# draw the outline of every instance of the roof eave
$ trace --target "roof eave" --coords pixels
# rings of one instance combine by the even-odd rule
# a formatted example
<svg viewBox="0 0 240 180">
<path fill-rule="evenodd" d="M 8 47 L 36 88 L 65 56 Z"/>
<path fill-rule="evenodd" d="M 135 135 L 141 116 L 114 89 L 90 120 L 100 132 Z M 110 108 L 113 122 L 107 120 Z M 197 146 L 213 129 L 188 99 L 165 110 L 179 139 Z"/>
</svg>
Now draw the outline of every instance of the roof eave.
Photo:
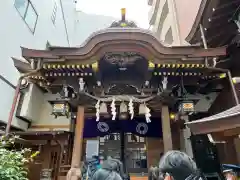
<svg viewBox="0 0 240 180">
<path fill-rule="evenodd" d="M 16 58 L 12 57 L 12 58 L 14 65 L 19 72 L 22 73 L 28 73 L 33 71 L 33 70 L 30 65 L 31 64 L 22 61 Z"/>
<path fill-rule="evenodd" d="M 196 35 L 196 33 L 202 18 L 204 10 L 205 10 L 208 0 L 202 0 L 200 6 L 196 17 L 192 27 L 188 35 L 185 40 L 191 44 L 193 43 L 192 41 Z"/>
<path fill-rule="evenodd" d="M 239 122 L 240 114 L 240 105 L 239 105 L 232 108 L 215 115 L 209 117 L 194 121 L 186 123 L 186 125 L 190 128 L 191 132 L 195 135 L 200 134 L 206 134 L 210 133 L 219 132 L 223 131 L 240 127 L 240 120 Z"/>
</svg>

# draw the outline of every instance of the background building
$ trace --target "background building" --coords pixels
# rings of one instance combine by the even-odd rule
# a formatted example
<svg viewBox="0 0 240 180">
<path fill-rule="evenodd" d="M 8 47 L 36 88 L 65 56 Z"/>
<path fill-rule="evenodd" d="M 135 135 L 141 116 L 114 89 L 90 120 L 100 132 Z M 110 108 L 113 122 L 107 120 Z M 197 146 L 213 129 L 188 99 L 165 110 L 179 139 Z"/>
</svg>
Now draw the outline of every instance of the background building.
<svg viewBox="0 0 240 180">
<path fill-rule="evenodd" d="M 148 4 L 152 6 L 149 12 L 149 20 L 150 28 L 162 42 L 169 45 L 182 45 L 187 44 L 185 40 L 185 39 L 189 32 L 192 26 L 199 8 L 201 0 L 188 1 L 186 0 L 148 0 Z"/>
<path fill-rule="evenodd" d="M 74 35 L 73 46 L 78 46 L 82 43 L 93 33 L 99 30 L 101 30 L 108 27 L 112 24 L 112 22 L 116 21 L 116 19 L 112 17 L 108 16 L 98 15 L 85 13 L 81 11 L 76 11 L 76 17 L 74 27 Z"/>
<path fill-rule="evenodd" d="M 6 124 L 11 107 L 15 90 L 15 86 L 19 76 L 19 72 L 15 68 L 11 57 L 15 57 L 17 58 L 21 57 L 21 46 L 35 49 L 45 49 L 48 43 L 53 46 L 70 46 L 79 45 L 93 32 L 101 28 L 108 27 L 114 19 L 110 17 L 89 15 L 81 12 L 76 12 L 76 5 L 74 0 L 7 0 L 1 2 L 0 11 L 0 21 L 2 25 L 0 29 L 0 39 L 1 43 L 0 52 L 0 99 L 1 99 L 0 106 L 0 126 L 4 126 Z M 29 122 L 14 117 L 12 125 L 17 128 L 22 129 L 28 129 Z M 35 98 L 34 102 L 39 100 Z"/>
<path fill-rule="evenodd" d="M 62 0 L 11 0 L 1 1 L 0 12 L 0 21 L 2 25 L 0 29 L 0 39 L 1 43 L 0 52 L 0 78 L 1 76 L 0 85 L 0 121 L 5 122 L 7 121 L 12 102 L 15 89 L 14 85 L 16 84 L 19 74 L 14 67 L 11 57 L 21 57 L 21 46 L 36 48 L 45 49 L 47 42 L 57 45 L 70 46 L 73 33 L 74 22 L 72 20 L 74 15 L 75 7 L 74 1 Z M 18 128 L 27 128 L 27 123 L 21 120 L 14 118 L 13 125 Z"/>
</svg>

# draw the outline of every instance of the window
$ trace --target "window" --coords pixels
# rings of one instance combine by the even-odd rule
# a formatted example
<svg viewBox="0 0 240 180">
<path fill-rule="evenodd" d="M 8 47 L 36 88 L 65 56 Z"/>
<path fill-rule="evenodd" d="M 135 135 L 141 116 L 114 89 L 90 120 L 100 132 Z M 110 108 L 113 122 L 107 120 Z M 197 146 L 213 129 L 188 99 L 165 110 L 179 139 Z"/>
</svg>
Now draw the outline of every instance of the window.
<svg viewBox="0 0 240 180">
<path fill-rule="evenodd" d="M 38 15 L 31 2 L 29 1 L 31 0 L 15 0 L 15 2 L 14 4 L 20 15 L 23 19 L 33 34 L 35 32 L 35 28 L 37 23 L 38 17 Z"/>
<path fill-rule="evenodd" d="M 57 8 L 57 4 L 55 0 L 53 11 L 52 14 L 51 19 L 53 23 L 54 24 L 55 24 L 56 18 Z"/>
</svg>

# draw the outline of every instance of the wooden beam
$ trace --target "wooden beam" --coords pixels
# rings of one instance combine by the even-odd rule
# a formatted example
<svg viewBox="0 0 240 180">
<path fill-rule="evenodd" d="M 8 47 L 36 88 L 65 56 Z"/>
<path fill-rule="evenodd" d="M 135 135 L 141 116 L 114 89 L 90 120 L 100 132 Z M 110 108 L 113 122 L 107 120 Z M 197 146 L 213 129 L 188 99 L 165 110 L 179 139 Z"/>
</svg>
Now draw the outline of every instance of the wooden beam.
<svg viewBox="0 0 240 180">
<path fill-rule="evenodd" d="M 238 127 L 233 129 L 227 130 L 223 132 L 224 136 L 230 137 L 231 136 L 238 136 L 240 133 L 240 127 Z"/>
<path fill-rule="evenodd" d="M 212 57 L 223 56 L 227 55 L 226 49 L 228 48 L 224 46 L 223 47 L 213 48 L 205 49 L 201 49 L 197 50 L 193 53 L 190 55 L 187 56 L 189 57 Z"/>
<path fill-rule="evenodd" d="M 226 142 L 224 139 L 223 141 L 224 137 L 221 137 L 216 134 L 207 134 L 209 141 L 214 144 L 221 143 L 226 143 Z"/>
<path fill-rule="evenodd" d="M 164 148 L 164 152 L 166 153 L 168 151 L 173 149 L 172 138 L 171 129 L 169 113 L 169 109 L 168 106 L 164 105 L 163 104 L 162 109 L 161 115 L 162 125 L 163 138 Z"/>
<path fill-rule="evenodd" d="M 58 129 L 69 129 L 70 128 L 70 124 L 68 125 L 61 125 L 57 124 L 53 125 L 42 124 L 40 125 L 34 125 L 30 126 L 30 129 L 51 129 L 49 130 Z"/>
</svg>

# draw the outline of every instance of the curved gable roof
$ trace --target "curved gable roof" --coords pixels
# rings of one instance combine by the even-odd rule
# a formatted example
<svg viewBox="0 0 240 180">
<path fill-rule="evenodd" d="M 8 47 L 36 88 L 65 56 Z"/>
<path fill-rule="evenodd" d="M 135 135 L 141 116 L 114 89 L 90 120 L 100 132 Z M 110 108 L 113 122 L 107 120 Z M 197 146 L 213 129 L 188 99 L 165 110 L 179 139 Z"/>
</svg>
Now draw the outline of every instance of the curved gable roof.
<svg viewBox="0 0 240 180">
<path fill-rule="evenodd" d="M 89 37 L 87 39 L 83 44 L 78 47 L 50 47 L 50 50 L 35 50 L 24 48 L 22 48 L 22 56 L 26 58 L 35 58 L 39 57 L 46 58 L 50 58 L 54 59 L 62 56 L 67 57 L 75 57 L 78 59 L 85 59 L 105 52 L 118 51 L 130 51 L 137 52 L 145 56 L 149 56 L 161 59 L 169 57 L 170 58 L 179 58 L 190 57 L 207 56 L 211 56 L 226 55 L 225 48 L 217 49 L 214 50 L 215 54 L 211 55 L 213 50 L 204 50 L 200 47 L 194 46 L 183 46 L 169 47 L 165 46 L 156 38 L 152 32 L 147 30 L 136 28 L 106 28 L 108 29 L 101 30 L 94 33 Z"/>
</svg>

